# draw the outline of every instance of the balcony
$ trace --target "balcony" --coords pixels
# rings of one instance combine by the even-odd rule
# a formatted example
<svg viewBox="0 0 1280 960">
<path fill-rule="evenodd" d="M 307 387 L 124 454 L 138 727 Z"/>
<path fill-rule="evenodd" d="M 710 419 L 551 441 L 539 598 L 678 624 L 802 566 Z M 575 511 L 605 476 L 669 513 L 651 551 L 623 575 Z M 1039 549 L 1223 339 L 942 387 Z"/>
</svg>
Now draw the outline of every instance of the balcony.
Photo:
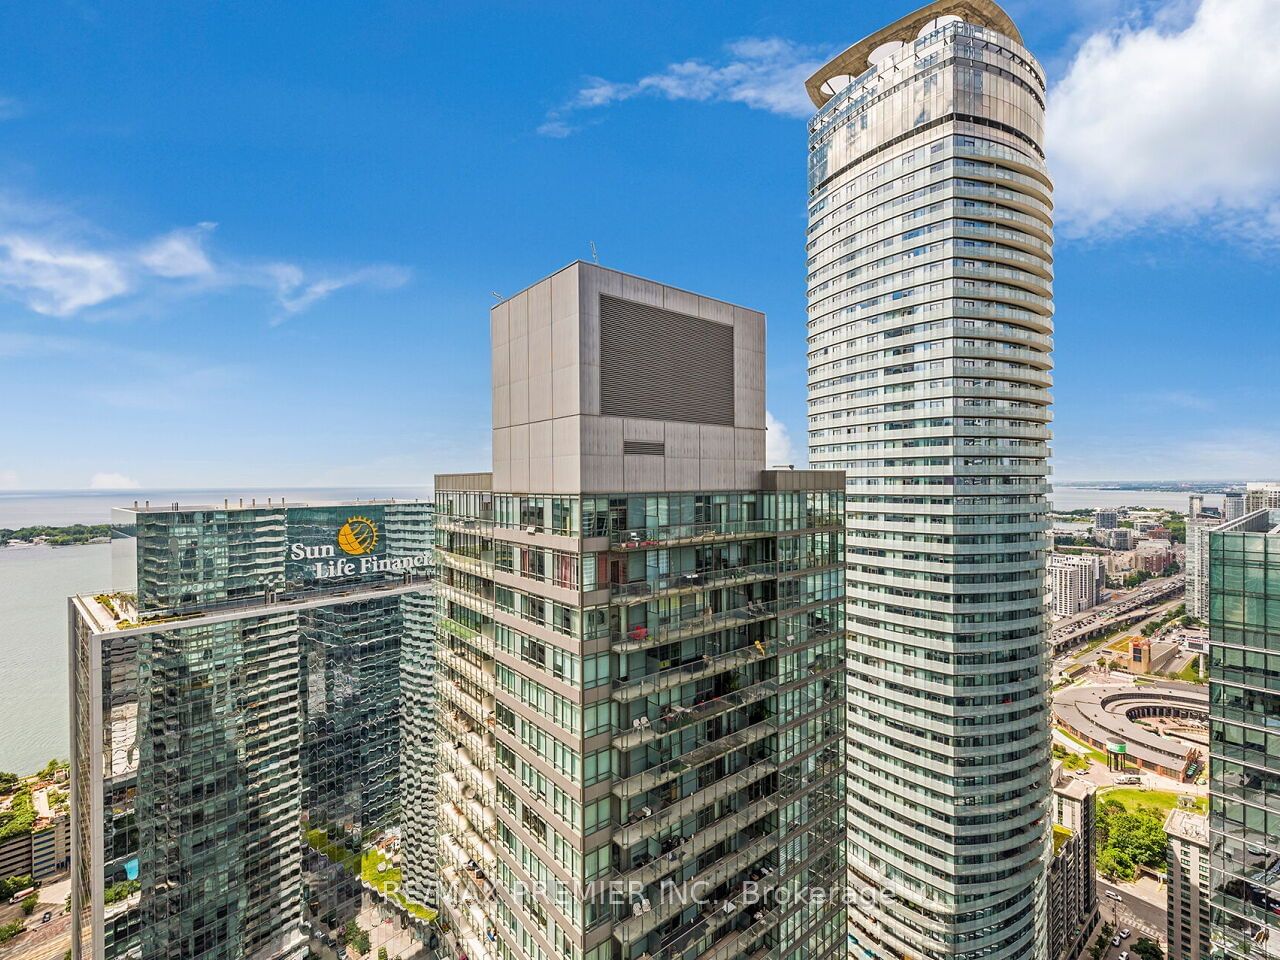
<svg viewBox="0 0 1280 960">
<path fill-rule="evenodd" d="M 669 690 L 694 681 L 720 674 L 752 662 L 759 662 L 778 653 L 778 640 L 766 638 L 723 653 L 709 652 L 693 660 L 641 677 L 629 680 L 615 679 L 613 683 L 613 699 L 622 702 L 628 702 Z"/>
<path fill-rule="evenodd" d="M 638 858 L 630 870 L 615 870 L 610 878 L 628 885 L 635 883 L 647 886 L 658 882 L 671 873 L 680 869 L 718 844 L 747 831 L 748 827 L 777 810 L 783 800 L 777 793 L 747 803 L 743 809 L 720 819 L 707 829 L 698 831 L 688 838 L 673 838 L 657 856 Z"/>
<path fill-rule="evenodd" d="M 613 785 L 613 793 L 623 799 L 628 799 L 655 789 L 696 768 L 729 753 L 746 748 L 776 732 L 777 722 L 775 718 L 767 718 L 739 731 L 706 743 L 680 756 L 630 776 L 617 779 Z"/>
<path fill-rule="evenodd" d="M 622 846 L 631 846 L 648 836 L 661 831 L 711 804 L 734 794 L 776 772 L 779 766 L 774 759 L 764 759 L 711 784 L 686 797 L 663 804 L 655 800 L 642 807 L 619 827 L 616 839 Z"/>
<path fill-rule="evenodd" d="M 658 624 L 652 628 L 643 624 L 629 626 L 625 632 L 614 633 L 613 650 L 617 653 L 629 653 L 638 652 L 655 646 L 701 635 L 730 627 L 743 626 L 775 617 L 779 610 L 778 601 L 754 601 L 742 607 L 716 612 L 706 609 L 700 612 L 659 618 Z"/>
<path fill-rule="evenodd" d="M 610 543 L 613 548 L 623 550 L 656 548 L 684 544 L 696 544 L 771 535 L 777 532 L 778 521 L 771 519 L 660 525 L 617 531 L 610 533 Z"/>
<path fill-rule="evenodd" d="M 757 581 L 771 578 L 776 573 L 777 563 L 770 561 L 744 566 L 711 570 L 666 574 L 646 579 L 611 585 L 611 600 L 616 604 L 626 605 L 666 595 Z"/>
<path fill-rule="evenodd" d="M 775 851 L 777 838 L 773 830 L 754 836 L 744 835 L 751 842 L 736 852 L 729 853 L 683 883 L 685 889 L 691 891 L 714 889 Z M 641 939 L 688 907 L 680 896 L 672 896 L 646 911 L 641 904 L 635 904 L 641 911 L 614 927 L 613 935 L 625 945 Z M 728 916 L 737 912 L 746 896 L 746 889 L 726 902 L 733 907 L 727 911 L 723 905 L 708 904 L 709 911 L 713 916 L 717 909 Z M 775 869 L 771 867 L 762 867 L 761 876 L 771 875 Z"/>
<path fill-rule="evenodd" d="M 636 718 L 631 729 L 615 737 L 613 743 L 617 749 L 631 750 L 711 720 L 724 714 L 750 706 L 775 695 L 781 683 L 775 678 L 766 678 L 734 691 L 718 696 L 707 696 L 688 705 L 679 703 L 663 704 L 661 717 L 654 719 L 643 716 Z M 715 742 L 705 739 L 705 731 L 696 742 Z"/>
</svg>

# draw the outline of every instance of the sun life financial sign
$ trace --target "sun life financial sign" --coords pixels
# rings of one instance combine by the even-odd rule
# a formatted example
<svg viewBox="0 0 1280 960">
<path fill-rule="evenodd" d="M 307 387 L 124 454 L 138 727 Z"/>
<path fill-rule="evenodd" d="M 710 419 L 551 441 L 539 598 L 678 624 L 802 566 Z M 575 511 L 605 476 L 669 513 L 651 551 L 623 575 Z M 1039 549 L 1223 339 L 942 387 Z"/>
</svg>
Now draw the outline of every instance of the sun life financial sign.
<svg viewBox="0 0 1280 960">
<path fill-rule="evenodd" d="M 380 572 L 403 573 L 427 567 L 431 559 L 429 551 L 400 557 L 381 557 L 373 555 L 380 541 L 378 524 L 366 517 L 352 516 L 338 530 L 333 544 L 309 544 L 297 542 L 290 545 L 289 559 L 309 562 L 314 578 L 323 579 L 356 576 Z"/>
</svg>

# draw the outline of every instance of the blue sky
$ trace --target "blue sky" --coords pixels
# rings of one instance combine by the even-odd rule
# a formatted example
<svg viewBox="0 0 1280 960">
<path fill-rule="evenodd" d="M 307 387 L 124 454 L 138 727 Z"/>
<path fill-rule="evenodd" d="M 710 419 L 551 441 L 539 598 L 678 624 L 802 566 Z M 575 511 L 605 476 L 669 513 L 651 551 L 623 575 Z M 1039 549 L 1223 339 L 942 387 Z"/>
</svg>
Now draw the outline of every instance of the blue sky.
<svg viewBox="0 0 1280 960">
<path fill-rule="evenodd" d="M 432 473 L 488 465 L 488 314 L 492 291 L 511 293 L 597 246 L 602 263 L 767 311 L 773 455 L 804 453 L 804 79 L 810 66 L 916 6 L 913 2 L 517 3 L 95 3 L 7 4 L 0 44 L 0 488 L 422 484 Z M 1056 470 L 1059 479 L 1264 477 L 1280 474 L 1275 260 L 1280 232 L 1280 32 L 1270 0 L 1136 2 L 1011 0 L 1005 5 L 1051 74 L 1051 161 L 1058 184 Z"/>
</svg>

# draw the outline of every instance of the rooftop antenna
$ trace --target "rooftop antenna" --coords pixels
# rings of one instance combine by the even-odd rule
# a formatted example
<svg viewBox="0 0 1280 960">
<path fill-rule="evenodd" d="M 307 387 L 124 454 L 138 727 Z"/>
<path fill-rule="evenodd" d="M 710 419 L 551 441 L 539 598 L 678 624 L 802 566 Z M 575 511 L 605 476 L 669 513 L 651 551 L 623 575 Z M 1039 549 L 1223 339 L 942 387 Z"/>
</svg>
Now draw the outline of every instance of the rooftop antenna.
<svg viewBox="0 0 1280 960">
<path fill-rule="evenodd" d="M 502 302 L 504 299 L 503 295 L 495 291 L 491 291 L 491 296 L 495 298 L 498 302 Z"/>
<path fill-rule="evenodd" d="M 599 265 L 599 259 L 596 244 L 594 240 L 589 241 L 593 262 L 597 265 Z"/>
</svg>

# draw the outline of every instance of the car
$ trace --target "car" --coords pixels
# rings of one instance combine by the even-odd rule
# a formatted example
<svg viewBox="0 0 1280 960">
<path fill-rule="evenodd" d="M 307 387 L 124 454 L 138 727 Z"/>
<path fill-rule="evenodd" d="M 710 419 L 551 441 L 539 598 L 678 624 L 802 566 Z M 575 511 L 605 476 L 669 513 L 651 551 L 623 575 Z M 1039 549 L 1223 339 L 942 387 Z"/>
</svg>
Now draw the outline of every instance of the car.
<svg viewBox="0 0 1280 960">
<path fill-rule="evenodd" d="M 1117 960 L 1128 960 L 1128 955 L 1129 957 L 1128 951 L 1121 951 L 1118 956 Z"/>
<path fill-rule="evenodd" d="M 1105 892 L 1106 896 L 1118 902 L 1122 902 L 1122 898 L 1121 895 L 1114 891 L 1109 890 Z"/>
<path fill-rule="evenodd" d="M 46 911 L 43 915 L 41 921 L 42 924 L 50 922 L 52 919 L 52 912 Z"/>
<path fill-rule="evenodd" d="M 1121 942 L 1120 938 L 1117 936 L 1113 936 L 1110 944 L 1114 947 L 1118 947 Z"/>
<path fill-rule="evenodd" d="M 1119 931 L 1119 936 L 1121 940 L 1127 939 L 1131 934 L 1130 930 L 1128 928 L 1124 928 Z"/>
</svg>

